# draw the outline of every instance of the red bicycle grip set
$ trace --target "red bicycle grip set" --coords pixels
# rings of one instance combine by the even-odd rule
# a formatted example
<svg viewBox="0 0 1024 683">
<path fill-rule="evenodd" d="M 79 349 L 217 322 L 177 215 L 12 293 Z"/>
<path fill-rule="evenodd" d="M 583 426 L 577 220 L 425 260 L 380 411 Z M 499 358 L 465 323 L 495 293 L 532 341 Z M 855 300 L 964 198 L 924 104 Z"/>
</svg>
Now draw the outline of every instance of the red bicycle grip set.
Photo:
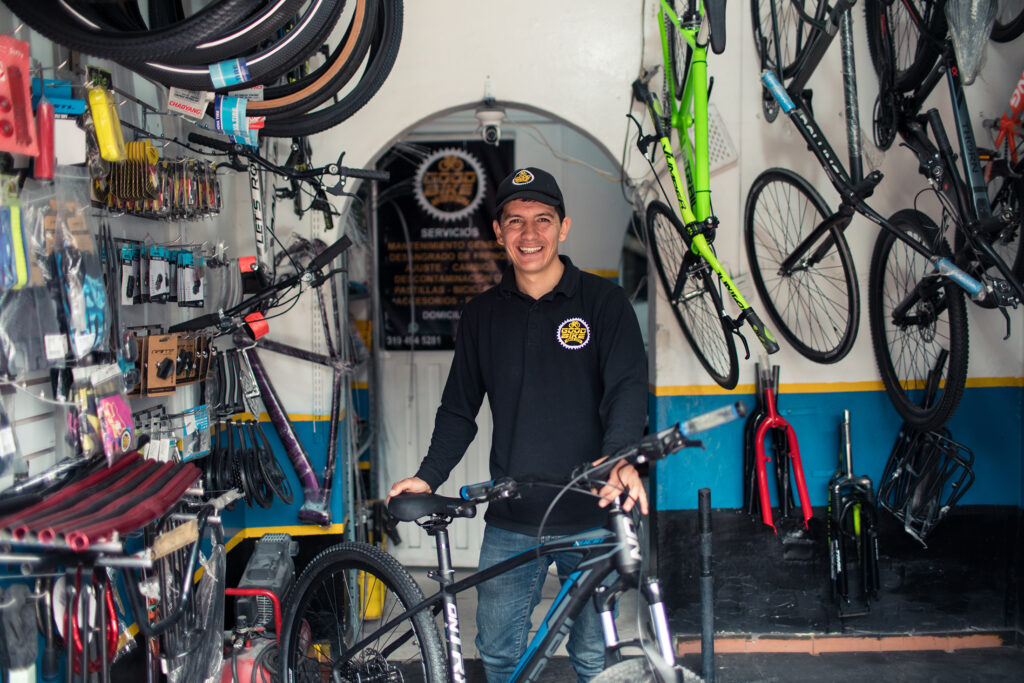
<svg viewBox="0 0 1024 683">
<path fill-rule="evenodd" d="M 0 519 L 0 531 L 6 531 L 15 541 L 40 543 L 46 545 L 65 545 L 72 550 L 81 552 L 96 544 L 114 540 L 115 536 L 136 530 L 165 514 L 198 479 L 202 472 L 193 464 L 160 463 L 142 458 L 138 451 L 133 451 L 110 467 L 101 468 L 77 482 L 64 487 L 28 508 Z"/>
</svg>

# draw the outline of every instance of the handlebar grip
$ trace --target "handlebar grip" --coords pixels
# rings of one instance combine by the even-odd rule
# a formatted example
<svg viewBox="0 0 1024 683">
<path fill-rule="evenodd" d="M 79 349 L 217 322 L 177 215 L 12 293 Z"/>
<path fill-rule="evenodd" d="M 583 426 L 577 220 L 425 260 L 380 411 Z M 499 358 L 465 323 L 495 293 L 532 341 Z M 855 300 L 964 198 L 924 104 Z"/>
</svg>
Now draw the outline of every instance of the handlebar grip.
<svg viewBox="0 0 1024 683">
<path fill-rule="evenodd" d="M 386 182 L 390 180 L 390 172 L 370 169 L 363 169 L 340 166 L 339 173 L 341 176 L 371 180 L 376 180 Z"/>
<path fill-rule="evenodd" d="M 212 313 L 173 325 L 168 328 L 168 332 L 172 333 L 179 332 L 200 330 L 209 327 L 219 326 L 222 319 L 220 313 Z"/>
<path fill-rule="evenodd" d="M 492 479 L 487 481 L 474 484 L 470 484 L 462 486 L 459 492 L 462 499 L 468 501 L 485 497 L 493 486 L 494 482 Z"/>
<path fill-rule="evenodd" d="M 347 236 L 342 236 L 339 240 L 327 247 L 310 262 L 308 269 L 310 271 L 318 271 L 332 261 L 352 244 L 351 239 Z"/>
<path fill-rule="evenodd" d="M 762 345 L 768 354 L 773 354 L 779 351 L 780 347 L 771 332 L 764 325 L 754 310 L 750 307 L 747 311 L 747 320 L 751 328 Z"/>
<path fill-rule="evenodd" d="M 189 142 L 203 145 L 215 149 L 226 152 L 230 152 L 235 151 L 236 146 L 234 143 L 210 137 L 196 133 L 189 133 L 188 138 Z"/>
</svg>

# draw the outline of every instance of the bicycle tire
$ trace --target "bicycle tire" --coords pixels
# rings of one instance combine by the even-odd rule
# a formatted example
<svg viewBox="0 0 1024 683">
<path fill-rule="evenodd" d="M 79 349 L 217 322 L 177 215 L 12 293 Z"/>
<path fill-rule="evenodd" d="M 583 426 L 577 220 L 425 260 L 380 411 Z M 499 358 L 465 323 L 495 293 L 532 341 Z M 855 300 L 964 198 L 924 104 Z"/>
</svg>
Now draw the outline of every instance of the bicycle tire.
<svg viewBox="0 0 1024 683">
<path fill-rule="evenodd" d="M 747 198 L 744 216 L 744 236 L 748 260 L 756 289 L 775 327 L 795 350 L 810 360 L 824 364 L 836 363 L 847 355 L 855 343 L 860 315 L 860 302 L 855 268 L 851 252 L 843 234 L 833 229 L 834 246 L 815 266 L 797 270 L 785 276 L 780 273 L 782 263 L 813 229 L 832 213 L 825 201 L 806 179 L 787 169 L 774 168 L 763 172 L 755 179 Z"/>
<path fill-rule="evenodd" d="M 105 30 L 97 26 L 90 27 L 87 17 L 70 6 L 68 2 L 52 3 L 41 3 L 34 0 L 3 0 L 9 9 L 19 18 L 40 34 L 55 43 L 93 56 L 118 60 L 158 59 L 190 51 L 197 44 L 228 30 L 254 11 L 260 4 L 259 0 L 221 0 L 201 10 L 184 21 L 168 26 L 148 31 L 127 31 Z"/>
<path fill-rule="evenodd" d="M 395 616 L 423 600 L 422 592 L 414 580 L 396 559 L 380 549 L 363 543 L 345 542 L 322 550 L 302 572 L 289 597 L 282 625 L 280 662 L 282 679 L 287 683 L 328 680 L 333 658 Z M 358 680 L 392 680 L 387 673 L 403 674 L 401 680 L 425 680 L 431 683 L 444 683 L 447 679 L 447 667 L 443 648 L 431 610 L 427 609 L 400 623 L 341 666 L 342 680 L 357 680 L 352 676 L 363 676 Z M 396 641 L 404 634 L 412 637 L 399 647 Z"/>
<path fill-rule="evenodd" d="M 672 296 L 678 276 L 683 268 L 685 255 L 690 252 L 688 236 L 680 220 L 666 204 L 655 200 L 647 207 L 646 222 L 648 240 L 661 283 L 678 322 L 699 361 L 716 383 L 726 389 L 733 389 L 737 385 L 739 366 L 734 337 L 720 313 L 723 309 L 721 296 L 712 273 L 706 263 L 700 259 L 687 269 L 686 290 L 673 302 Z"/>
<path fill-rule="evenodd" d="M 890 67 L 885 54 L 893 54 L 894 68 L 892 88 L 900 92 L 913 91 L 925 78 L 940 54 L 940 47 L 937 43 L 922 35 L 904 3 L 914 3 L 922 17 L 926 32 L 941 39 L 947 33 L 947 24 L 943 7 L 945 3 L 928 0 L 892 0 L 888 5 L 882 0 L 865 0 L 864 8 L 870 57 L 876 73 L 880 79 L 885 77 Z"/>
<path fill-rule="evenodd" d="M 378 92 L 390 73 L 397 59 L 403 28 L 403 9 L 402 0 L 385 0 L 381 5 L 382 16 L 378 21 L 379 39 L 368 58 L 367 67 L 352 90 L 335 103 L 299 116 L 286 115 L 268 118 L 260 132 L 261 137 L 301 137 L 324 131 L 348 119 L 358 111 Z"/>
<path fill-rule="evenodd" d="M 327 62 L 314 72 L 294 81 L 267 88 L 264 92 L 264 100 L 248 102 L 247 110 L 255 115 L 275 117 L 302 114 L 322 104 L 347 85 L 362 64 L 377 35 L 376 27 L 382 3 L 375 0 L 357 0 L 355 11 L 343 37 Z"/>
<path fill-rule="evenodd" d="M 1012 2 L 1005 0 L 998 0 L 997 16 L 990 35 L 991 39 L 997 42 L 1010 42 L 1024 33 L 1024 3 L 1019 0 Z"/>
<path fill-rule="evenodd" d="M 661 678 L 655 672 L 653 667 L 645 657 L 628 659 L 619 662 L 607 668 L 592 680 L 592 683 L 643 683 L 650 682 L 661 683 Z M 703 683 L 704 679 L 697 674 L 681 666 L 677 665 L 674 671 L 683 673 L 681 678 L 677 677 L 671 683 L 678 681 L 685 683 Z"/>
<path fill-rule="evenodd" d="M 665 22 L 666 34 L 669 50 L 669 57 L 674 78 L 673 82 L 676 99 L 681 101 L 683 96 L 682 90 L 686 79 L 686 75 L 692 56 L 692 49 L 681 32 L 677 30 L 674 24 L 666 17 Z M 677 17 L 681 18 L 682 14 L 674 7 Z M 671 110 L 665 109 L 665 113 Z M 687 7 L 681 8 L 685 11 Z"/>
<path fill-rule="evenodd" d="M 928 260 L 888 231 L 882 231 L 877 239 L 872 256 L 869 286 L 868 313 L 875 357 L 887 393 L 896 410 L 908 424 L 921 431 L 937 430 L 946 423 L 958 406 L 966 383 L 968 360 L 968 333 L 966 307 L 963 291 L 949 280 L 935 276 Z M 939 230 L 930 218 L 921 212 L 907 209 L 898 212 L 889 219 L 891 224 L 908 236 L 921 242 Z M 936 280 L 935 287 L 915 304 L 911 312 L 913 321 L 899 326 L 893 322 L 893 309 L 915 289 L 922 277 Z M 942 377 L 929 404 L 923 399 L 929 376 L 937 364 L 942 366 Z M 943 241 L 942 250 L 949 255 L 949 245 Z"/>
<path fill-rule="evenodd" d="M 770 69 L 781 75 L 783 79 L 791 78 L 795 74 L 796 66 L 802 58 L 813 28 L 802 20 L 796 9 L 798 0 L 751 0 L 751 9 L 755 47 L 762 69 Z M 772 23 L 771 8 L 775 5 L 781 51 L 781 67 L 778 63 L 779 59 L 776 53 Z"/>
<path fill-rule="evenodd" d="M 244 58 L 250 76 L 246 81 L 218 89 L 214 89 L 208 65 L 184 64 L 158 61 L 151 56 L 133 60 L 121 60 L 125 66 L 165 86 L 229 94 L 232 89 L 269 84 L 308 57 L 330 34 L 343 12 L 345 0 L 313 0 L 297 23 L 277 41 Z"/>
</svg>

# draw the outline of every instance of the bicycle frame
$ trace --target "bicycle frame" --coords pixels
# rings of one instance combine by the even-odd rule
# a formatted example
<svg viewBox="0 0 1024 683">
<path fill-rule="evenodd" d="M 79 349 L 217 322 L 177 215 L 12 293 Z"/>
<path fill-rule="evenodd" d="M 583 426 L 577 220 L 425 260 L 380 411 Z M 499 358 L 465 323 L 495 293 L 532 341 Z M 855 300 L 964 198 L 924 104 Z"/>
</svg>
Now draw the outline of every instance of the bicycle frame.
<svg viewBox="0 0 1024 683">
<path fill-rule="evenodd" d="M 601 615 L 606 648 L 620 647 L 612 610 L 623 588 L 639 588 L 648 602 L 660 654 L 666 666 L 675 667 L 675 658 L 659 585 L 656 580 L 640 581 L 641 556 L 637 537 L 630 516 L 615 505 L 605 527 L 593 529 L 546 542 L 458 581 L 453 581 L 447 529 L 450 519 L 434 517 L 423 525 L 434 538 L 438 549 L 438 572 L 433 576 L 441 585 L 440 590 L 381 626 L 338 657 L 336 667 L 404 620 L 426 609 L 432 609 L 436 614 L 443 609 L 451 683 L 463 683 L 465 678 L 456 595 L 498 575 L 504 574 L 539 558 L 565 552 L 586 552 L 577 570 L 566 579 L 509 681 L 535 681 L 561 642 L 568 636 L 571 624 L 593 597 Z M 382 653 L 385 657 L 414 635 L 411 629 Z M 619 576 L 609 583 L 607 578 L 616 570 Z"/>
<path fill-rule="evenodd" d="M 741 312 L 737 322 L 747 320 L 758 339 L 768 353 L 775 353 L 779 347 L 771 333 L 761 322 L 711 248 L 718 220 L 711 214 L 709 161 L 707 48 L 710 38 L 710 23 L 703 9 L 703 0 L 691 0 L 689 13 L 693 19 L 684 24 L 666 0 L 662 0 L 658 15 L 670 109 L 667 117 L 670 126 L 678 131 L 683 150 L 682 155 L 687 181 L 684 187 L 669 134 L 663 122 L 666 115 L 661 109 L 657 99 L 640 80 L 633 84 L 634 96 L 647 106 L 655 127 L 655 137 L 662 149 L 692 252 L 702 258 L 715 273 Z M 692 49 L 691 57 L 678 106 L 669 50 L 669 40 L 665 23 L 670 20 Z M 678 276 L 675 291 L 669 293 L 671 297 L 679 297 L 685 283 L 686 271 L 685 267 Z M 719 318 L 727 317 L 724 310 L 719 310 Z M 693 133 L 692 144 L 689 133 L 690 129 Z"/>
<path fill-rule="evenodd" d="M 841 197 L 841 205 L 833 215 L 826 218 L 784 261 L 781 269 L 787 275 L 821 260 L 831 247 L 835 238 L 831 232 L 826 237 L 825 232 L 835 230 L 841 233 L 848 227 L 854 210 L 869 219 L 929 260 L 940 274 L 946 276 L 962 288 L 975 300 L 986 297 L 986 287 L 949 259 L 937 254 L 936 250 L 909 237 L 870 207 L 865 200 L 883 177 L 877 170 L 862 178 L 862 166 L 855 70 L 853 62 L 852 21 L 849 10 L 853 3 L 844 0 L 831 10 L 819 11 L 818 15 L 827 17 L 828 25 L 816 32 L 788 87 L 783 85 L 779 73 L 765 68 L 761 76 L 764 86 L 797 128 Z M 850 157 L 849 173 L 809 111 L 803 97 L 803 86 L 819 63 L 837 32 L 841 39 L 843 50 L 843 75 L 847 138 Z M 779 45 L 778 27 L 773 4 L 772 27 L 775 45 Z M 818 246 L 810 256 L 807 252 L 820 241 Z"/>
</svg>

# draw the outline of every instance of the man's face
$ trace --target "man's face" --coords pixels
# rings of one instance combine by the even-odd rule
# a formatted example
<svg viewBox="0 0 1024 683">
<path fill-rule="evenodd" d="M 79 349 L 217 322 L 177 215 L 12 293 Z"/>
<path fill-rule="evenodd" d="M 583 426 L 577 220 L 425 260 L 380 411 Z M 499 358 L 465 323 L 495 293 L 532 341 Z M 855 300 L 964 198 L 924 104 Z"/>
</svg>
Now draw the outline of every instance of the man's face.
<svg viewBox="0 0 1024 683">
<path fill-rule="evenodd" d="M 566 217 L 560 221 L 556 208 L 533 200 L 516 199 L 507 203 L 503 208 L 500 221 L 494 221 L 494 229 L 497 241 L 505 250 L 516 272 L 526 274 L 541 274 L 558 265 L 557 243 L 565 240 L 570 227 L 570 219 Z"/>
</svg>

